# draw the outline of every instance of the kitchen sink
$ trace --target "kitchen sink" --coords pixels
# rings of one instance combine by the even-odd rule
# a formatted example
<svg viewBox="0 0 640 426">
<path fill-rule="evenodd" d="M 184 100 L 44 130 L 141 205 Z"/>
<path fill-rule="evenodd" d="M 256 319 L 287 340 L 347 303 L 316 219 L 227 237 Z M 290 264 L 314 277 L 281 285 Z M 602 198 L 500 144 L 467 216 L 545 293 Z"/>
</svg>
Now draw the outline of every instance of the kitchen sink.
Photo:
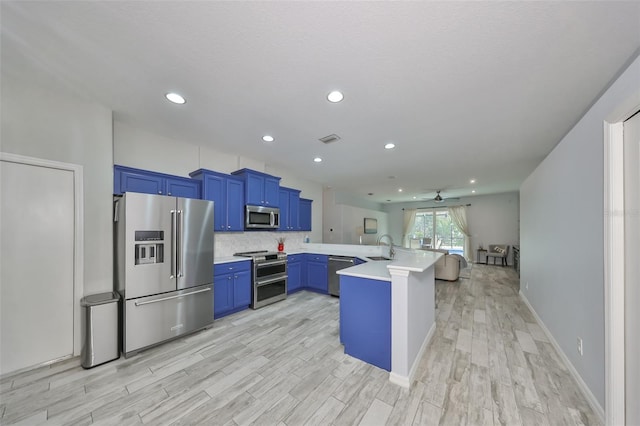
<svg viewBox="0 0 640 426">
<path fill-rule="evenodd" d="M 382 256 L 369 256 L 368 259 L 375 261 L 381 261 L 385 260 L 386 261 L 391 260 L 390 258 Z"/>
</svg>

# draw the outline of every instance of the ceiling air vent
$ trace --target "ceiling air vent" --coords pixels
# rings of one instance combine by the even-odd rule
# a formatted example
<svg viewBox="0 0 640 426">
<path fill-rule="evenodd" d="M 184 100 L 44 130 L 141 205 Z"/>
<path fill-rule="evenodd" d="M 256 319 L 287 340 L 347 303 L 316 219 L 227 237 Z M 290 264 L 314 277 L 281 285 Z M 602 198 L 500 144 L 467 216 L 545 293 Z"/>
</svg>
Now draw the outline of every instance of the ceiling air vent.
<svg viewBox="0 0 640 426">
<path fill-rule="evenodd" d="M 336 141 L 340 139 L 340 137 L 339 136 L 335 134 L 331 134 L 331 135 L 326 136 L 319 139 L 322 142 L 326 144 L 328 144 Z"/>
</svg>

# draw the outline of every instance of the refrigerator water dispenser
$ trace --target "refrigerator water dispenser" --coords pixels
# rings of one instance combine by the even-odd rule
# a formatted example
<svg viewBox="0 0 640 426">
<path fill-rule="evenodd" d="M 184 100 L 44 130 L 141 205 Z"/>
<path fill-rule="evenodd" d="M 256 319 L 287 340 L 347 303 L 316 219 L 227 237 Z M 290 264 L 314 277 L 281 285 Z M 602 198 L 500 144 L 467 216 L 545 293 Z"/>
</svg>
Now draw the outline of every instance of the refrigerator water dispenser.
<svg viewBox="0 0 640 426">
<path fill-rule="evenodd" d="M 158 243 L 155 241 L 162 241 L 164 238 L 164 231 L 135 231 L 135 265 L 148 264 L 163 263 L 164 243 Z"/>
</svg>

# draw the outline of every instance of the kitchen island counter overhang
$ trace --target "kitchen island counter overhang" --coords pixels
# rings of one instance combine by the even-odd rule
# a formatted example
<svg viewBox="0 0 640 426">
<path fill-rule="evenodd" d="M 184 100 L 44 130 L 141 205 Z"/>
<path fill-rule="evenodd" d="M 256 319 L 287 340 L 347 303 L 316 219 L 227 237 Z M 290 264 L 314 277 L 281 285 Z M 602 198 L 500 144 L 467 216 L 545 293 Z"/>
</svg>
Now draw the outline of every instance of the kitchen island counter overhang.
<svg viewBox="0 0 640 426">
<path fill-rule="evenodd" d="M 389 381 L 409 389 L 415 375 L 419 361 L 435 331 L 435 263 L 443 254 L 439 253 L 408 250 L 398 250 L 398 257 L 392 261 L 370 262 L 341 270 L 337 272 L 341 277 L 340 316 L 340 337 L 346 353 L 390 371 Z"/>
</svg>

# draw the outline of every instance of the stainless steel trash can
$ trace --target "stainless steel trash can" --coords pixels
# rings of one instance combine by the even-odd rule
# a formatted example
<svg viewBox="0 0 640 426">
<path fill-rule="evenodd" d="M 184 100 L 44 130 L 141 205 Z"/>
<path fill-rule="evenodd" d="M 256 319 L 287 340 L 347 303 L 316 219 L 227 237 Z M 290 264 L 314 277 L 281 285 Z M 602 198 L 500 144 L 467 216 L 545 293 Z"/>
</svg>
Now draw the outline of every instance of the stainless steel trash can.
<svg viewBox="0 0 640 426">
<path fill-rule="evenodd" d="M 119 339 L 119 307 L 120 295 L 116 292 L 104 293 L 86 296 L 81 299 L 82 314 L 83 340 L 81 355 L 81 364 L 83 368 L 88 369 L 115 359 L 119 358 L 120 354 Z"/>
</svg>

